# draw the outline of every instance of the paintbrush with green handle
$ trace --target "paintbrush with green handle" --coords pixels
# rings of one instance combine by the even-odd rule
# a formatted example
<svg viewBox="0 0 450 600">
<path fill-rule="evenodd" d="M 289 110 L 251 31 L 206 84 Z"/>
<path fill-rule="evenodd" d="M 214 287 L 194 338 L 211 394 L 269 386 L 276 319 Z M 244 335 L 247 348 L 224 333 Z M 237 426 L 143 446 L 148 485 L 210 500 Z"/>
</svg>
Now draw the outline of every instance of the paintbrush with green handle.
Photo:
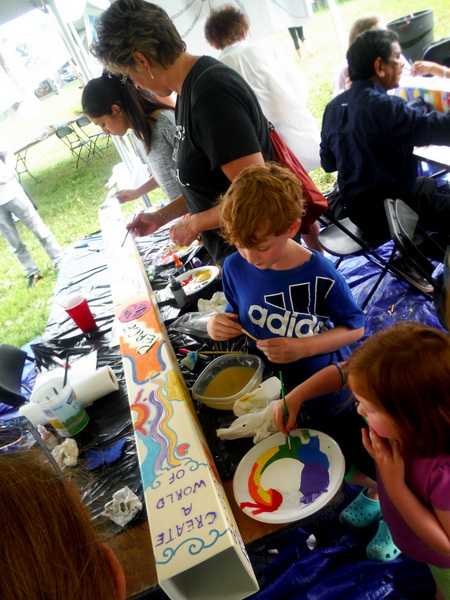
<svg viewBox="0 0 450 600">
<path fill-rule="evenodd" d="M 287 424 L 289 415 L 288 414 L 286 402 L 284 385 L 283 380 L 282 373 L 280 370 L 279 374 L 281 385 L 281 394 L 283 402 L 284 416 L 285 424 L 286 422 Z M 291 435 L 289 431 L 287 434 L 287 444 L 289 448 L 289 452 L 290 451 L 292 450 L 291 443 Z"/>
</svg>

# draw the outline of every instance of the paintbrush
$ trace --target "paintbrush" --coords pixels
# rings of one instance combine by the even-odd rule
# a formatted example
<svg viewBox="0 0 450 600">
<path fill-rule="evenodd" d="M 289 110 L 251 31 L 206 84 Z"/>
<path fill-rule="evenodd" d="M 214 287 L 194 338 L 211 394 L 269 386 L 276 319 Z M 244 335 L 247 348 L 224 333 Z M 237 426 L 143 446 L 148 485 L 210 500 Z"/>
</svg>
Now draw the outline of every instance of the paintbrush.
<svg viewBox="0 0 450 600">
<path fill-rule="evenodd" d="M 197 353 L 201 355 L 216 354 L 244 354 L 244 352 L 242 351 L 217 351 L 208 351 L 204 350 L 206 351 L 197 351 Z"/>
<path fill-rule="evenodd" d="M 283 402 L 284 416 L 285 423 L 287 423 L 288 419 L 288 414 L 285 395 L 285 391 L 283 381 L 282 373 L 280 370 L 279 374 L 281 385 L 281 393 Z M 289 431 L 287 434 L 287 444 L 289 448 L 289 452 L 290 451 L 292 450 L 291 443 L 291 435 Z"/>
<path fill-rule="evenodd" d="M 54 355 L 53 355 L 49 358 L 51 358 L 52 362 L 56 364 L 61 367 L 66 368 L 71 368 L 71 365 L 66 362 L 68 361 L 64 362 L 56 356 Z"/>
<path fill-rule="evenodd" d="M 122 248 L 130 232 L 130 229 L 127 229 L 125 236 L 122 242 L 121 246 Z M 130 222 L 134 221 L 137 215 L 137 213 L 135 213 L 132 218 Z"/>
<path fill-rule="evenodd" d="M 243 328 L 242 327 L 241 331 L 250 338 L 254 340 L 254 341 L 258 341 L 258 339 Z"/>
<path fill-rule="evenodd" d="M 68 369 L 70 368 L 69 361 L 69 352 L 71 351 L 67 351 L 66 356 L 66 361 L 64 373 L 63 387 L 64 389 L 67 383 L 68 373 Z"/>
</svg>

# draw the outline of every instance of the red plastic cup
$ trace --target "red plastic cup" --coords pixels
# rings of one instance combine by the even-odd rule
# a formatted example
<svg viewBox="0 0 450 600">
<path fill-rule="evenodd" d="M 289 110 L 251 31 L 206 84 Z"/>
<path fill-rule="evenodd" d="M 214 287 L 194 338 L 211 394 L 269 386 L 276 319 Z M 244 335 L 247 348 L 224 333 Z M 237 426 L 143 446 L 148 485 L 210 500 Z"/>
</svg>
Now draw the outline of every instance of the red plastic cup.
<svg viewBox="0 0 450 600">
<path fill-rule="evenodd" d="M 86 299 L 80 295 L 76 295 L 66 299 L 64 307 L 66 311 L 80 329 L 84 332 L 89 332 L 97 326 Z"/>
</svg>

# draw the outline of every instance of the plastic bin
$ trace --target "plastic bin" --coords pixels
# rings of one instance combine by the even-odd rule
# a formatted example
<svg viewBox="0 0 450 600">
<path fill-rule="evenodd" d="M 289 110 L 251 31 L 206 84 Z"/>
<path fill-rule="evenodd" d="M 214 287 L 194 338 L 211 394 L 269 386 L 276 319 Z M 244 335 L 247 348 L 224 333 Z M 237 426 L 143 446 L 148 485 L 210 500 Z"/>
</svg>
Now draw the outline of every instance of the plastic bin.
<svg viewBox="0 0 450 600">
<path fill-rule="evenodd" d="M 263 376 L 264 364 L 259 356 L 248 354 L 227 354 L 216 358 L 204 369 L 194 384 L 192 390 L 192 396 L 197 400 L 202 402 L 208 407 L 220 410 L 233 410 L 234 402 L 260 385 Z M 232 371 L 226 371 L 237 367 L 247 367 L 254 371 L 253 375 L 240 389 L 236 389 L 232 395 L 226 396 L 214 397 L 205 395 L 205 391 L 209 383 L 222 372 L 232 377 Z"/>
<path fill-rule="evenodd" d="M 425 49 L 433 42 L 434 38 L 433 28 L 434 26 L 434 18 L 432 9 L 425 10 L 410 14 L 395 20 L 388 23 L 387 27 L 398 34 L 403 54 L 412 61 L 421 60 Z"/>
</svg>

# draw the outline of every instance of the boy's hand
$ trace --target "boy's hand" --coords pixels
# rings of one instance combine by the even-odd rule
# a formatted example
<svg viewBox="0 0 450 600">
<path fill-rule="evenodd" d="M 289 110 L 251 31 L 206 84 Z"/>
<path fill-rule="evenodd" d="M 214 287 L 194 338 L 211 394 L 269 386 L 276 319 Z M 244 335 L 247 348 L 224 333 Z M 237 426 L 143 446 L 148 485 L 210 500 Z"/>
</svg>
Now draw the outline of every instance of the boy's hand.
<svg viewBox="0 0 450 600">
<path fill-rule="evenodd" d="M 225 341 L 233 337 L 236 337 L 242 334 L 242 327 L 237 321 L 239 315 L 232 313 L 218 313 L 209 319 L 207 326 L 207 330 L 211 338 L 217 341 Z"/>
<path fill-rule="evenodd" d="M 301 343 L 305 340 L 297 338 L 276 337 L 258 341 L 257 346 L 266 356 L 271 362 L 278 363 L 289 363 L 310 355 L 302 351 L 306 345 Z"/>
</svg>

